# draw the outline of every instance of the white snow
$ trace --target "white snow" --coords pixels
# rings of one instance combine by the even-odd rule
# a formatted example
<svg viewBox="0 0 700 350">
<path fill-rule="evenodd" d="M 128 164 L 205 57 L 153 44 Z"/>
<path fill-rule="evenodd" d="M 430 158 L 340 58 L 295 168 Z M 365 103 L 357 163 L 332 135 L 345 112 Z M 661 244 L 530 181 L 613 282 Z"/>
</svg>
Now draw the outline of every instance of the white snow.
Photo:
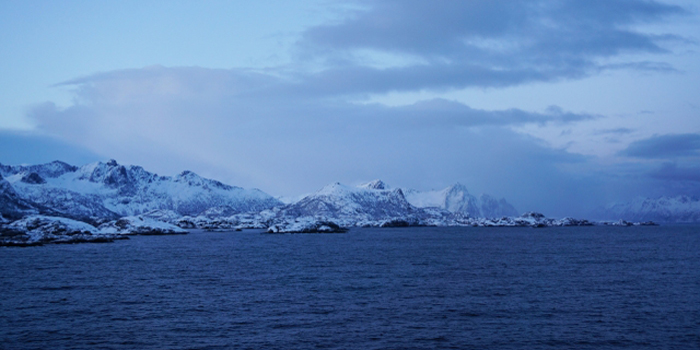
<svg viewBox="0 0 700 350">
<path fill-rule="evenodd" d="M 404 190 L 405 198 L 414 206 L 420 208 L 440 208 L 455 213 L 459 213 L 476 217 L 488 217 L 511 216 L 517 215 L 517 211 L 508 203 L 503 199 L 499 201 L 489 195 L 483 194 L 478 198 L 470 194 L 466 187 L 458 183 L 441 190 L 421 191 L 410 189 Z"/>
<path fill-rule="evenodd" d="M 104 233 L 121 234 L 142 234 L 147 233 L 170 234 L 182 234 L 187 233 L 187 231 L 177 226 L 147 217 L 141 216 L 131 216 L 129 217 L 124 217 L 117 220 L 106 223 L 99 226 L 99 230 Z"/>
<path fill-rule="evenodd" d="M 186 171 L 174 177 L 159 176 L 148 172 L 137 166 L 123 166 L 111 161 L 107 163 L 97 162 L 86 165 L 57 177 L 48 177 L 45 184 L 28 184 L 21 181 L 25 173 L 12 174 L 6 178 L 21 197 L 40 203 L 53 203 L 59 196 L 64 210 L 70 211 L 70 205 L 74 202 L 82 206 L 81 213 L 97 205 L 120 215 L 136 215 L 158 209 L 166 209 L 184 212 L 191 214 L 216 206 L 229 206 L 240 212 L 264 210 L 283 203 L 257 189 L 247 189 L 223 184 L 217 181 L 203 178 L 194 173 Z"/>
<path fill-rule="evenodd" d="M 40 215 L 31 215 L 19 220 L 13 222 L 7 226 L 7 228 L 25 231 L 30 233 L 43 232 L 51 232 L 56 228 L 60 228 L 70 232 L 87 232 L 92 234 L 96 234 L 100 233 L 98 229 L 91 225 L 83 222 L 61 217 L 55 217 Z"/>
<path fill-rule="evenodd" d="M 426 191 L 408 190 L 404 191 L 405 196 L 408 201 L 413 205 L 420 208 L 436 207 L 445 209 L 445 200 L 446 194 L 449 188 L 437 191 Z"/>
<path fill-rule="evenodd" d="M 653 199 L 649 198 L 639 197 L 629 202 L 614 203 L 606 207 L 599 216 L 610 219 L 619 219 L 639 221 L 645 221 L 650 220 L 662 222 L 700 222 L 700 199 L 682 195 L 681 196 L 671 197 L 665 196 Z"/>
<path fill-rule="evenodd" d="M 59 217 L 54 217 L 39 215 L 32 215 L 6 225 L 5 229 L 22 232 L 23 234 L 5 239 L 4 242 L 26 244 L 59 242 L 94 241 L 101 238 L 109 238 L 111 237 L 93 226 L 86 223 L 70 219 Z"/>
</svg>

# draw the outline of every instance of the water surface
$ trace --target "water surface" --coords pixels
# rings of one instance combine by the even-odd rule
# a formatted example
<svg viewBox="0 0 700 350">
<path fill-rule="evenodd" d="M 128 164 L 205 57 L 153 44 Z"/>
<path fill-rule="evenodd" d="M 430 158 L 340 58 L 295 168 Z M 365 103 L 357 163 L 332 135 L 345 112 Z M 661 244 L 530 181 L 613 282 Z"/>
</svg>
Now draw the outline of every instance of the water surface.
<svg viewBox="0 0 700 350">
<path fill-rule="evenodd" d="M 0 349 L 366 349 L 483 349 L 619 349 L 700 348 L 700 228 L 693 226 L 661 227 L 487 228 L 438 228 L 354 229 L 346 234 L 312 235 L 266 235 L 256 231 L 218 233 L 198 232 L 183 236 L 140 236 L 110 244 L 88 244 L 0 249 Z"/>
</svg>

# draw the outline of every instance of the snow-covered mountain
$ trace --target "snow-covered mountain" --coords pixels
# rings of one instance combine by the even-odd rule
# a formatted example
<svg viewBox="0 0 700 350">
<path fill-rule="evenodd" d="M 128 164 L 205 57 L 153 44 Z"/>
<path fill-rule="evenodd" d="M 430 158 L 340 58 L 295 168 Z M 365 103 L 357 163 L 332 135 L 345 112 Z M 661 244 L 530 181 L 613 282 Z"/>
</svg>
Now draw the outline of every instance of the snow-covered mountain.
<svg viewBox="0 0 700 350">
<path fill-rule="evenodd" d="M 404 190 L 406 198 L 413 206 L 420 208 L 429 208 L 431 207 L 444 209 L 452 213 L 457 213 L 474 217 L 489 217 L 491 218 L 509 216 L 517 216 L 518 213 L 513 206 L 504 199 L 498 200 L 486 194 L 481 195 L 478 199 L 474 196 L 470 194 L 465 186 L 458 183 L 442 190 L 434 191 L 426 191 Z"/>
<path fill-rule="evenodd" d="M 14 166 L 0 165 L 0 173 L 14 192 L 24 202 L 2 201 L 17 206 L 25 202 L 50 208 L 67 217 L 87 219 L 112 219 L 124 216 L 136 215 L 157 209 L 172 210 L 181 215 L 196 215 L 213 207 L 226 208 L 227 212 L 232 213 L 259 211 L 282 205 L 278 200 L 257 189 L 250 190 L 227 185 L 217 181 L 203 178 L 192 172 L 185 171 L 173 177 L 163 176 L 148 172 L 139 166 L 125 166 L 111 160 L 105 163 L 99 162 L 77 167 L 58 161 L 42 165 L 24 166 Z M 6 190 L 8 196 L 12 198 L 12 192 Z"/>
<path fill-rule="evenodd" d="M 290 218 L 305 217 L 314 217 L 330 219 L 345 225 L 355 226 L 359 224 L 397 219 L 408 220 L 415 220 L 424 216 L 424 212 L 410 204 L 406 199 L 401 189 L 387 190 L 381 181 L 372 184 L 353 187 L 335 183 L 326 186 L 317 192 L 307 196 L 300 200 L 283 208 L 278 216 Z"/>
<path fill-rule="evenodd" d="M 499 201 L 487 195 L 483 195 L 478 199 L 470 194 L 463 185 L 457 184 L 440 191 L 421 192 L 416 190 L 392 189 L 381 180 L 376 180 L 354 187 L 335 183 L 327 186 L 317 192 L 283 208 L 277 216 L 287 221 L 302 217 L 312 217 L 334 221 L 347 226 L 357 226 L 368 225 L 372 226 L 413 224 L 420 225 L 445 225 L 465 223 L 471 218 L 517 216 L 515 209 L 503 199 Z"/>
<path fill-rule="evenodd" d="M 601 219 L 622 219 L 632 221 L 645 221 L 666 222 L 681 223 L 700 222 L 700 199 L 682 195 L 674 197 L 662 197 L 653 199 L 641 197 L 629 202 L 613 203 L 598 211 L 593 215 Z"/>
</svg>

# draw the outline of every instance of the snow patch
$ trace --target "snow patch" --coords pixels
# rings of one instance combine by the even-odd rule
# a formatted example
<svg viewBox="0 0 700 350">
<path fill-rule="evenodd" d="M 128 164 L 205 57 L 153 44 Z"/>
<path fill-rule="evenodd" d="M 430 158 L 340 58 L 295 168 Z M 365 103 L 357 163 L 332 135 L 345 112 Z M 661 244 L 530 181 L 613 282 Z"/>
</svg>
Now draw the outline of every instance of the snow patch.
<svg viewBox="0 0 700 350">
<path fill-rule="evenodd" d="M 131 216 L 129 217 L 125 217 L 100 225 L 99 230 L 104 233 L 121 234 L 139 234 L 144 235 L 151 234 L 155 235 L 174 234 L 187 234 L 186 230 L 174 225 L 143 216 Z"/>
</svg>

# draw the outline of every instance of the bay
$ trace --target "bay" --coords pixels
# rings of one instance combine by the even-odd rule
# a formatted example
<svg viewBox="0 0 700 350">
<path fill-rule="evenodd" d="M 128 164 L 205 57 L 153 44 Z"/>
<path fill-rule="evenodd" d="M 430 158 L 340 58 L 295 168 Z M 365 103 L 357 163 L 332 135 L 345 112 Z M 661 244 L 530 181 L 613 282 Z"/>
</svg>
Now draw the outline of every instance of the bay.
<svg viewBox="0 0 700 350">
<path fill-rule="evenodd" d="M 488 228 L 427 228 L 353 229 L 345 234 L 309 235 L 267 235 L 258 231 L 228 232 L 195 232 L 182 236 L 139 236 L 109 244 L 86 244 L 0 249 L 0 349 L 18 349 L 436 349 L 488 348 L 493 349 L 617 349 L 700 348 L 700 228 L 696 225 L 648 227 Z"/>
</svg>

